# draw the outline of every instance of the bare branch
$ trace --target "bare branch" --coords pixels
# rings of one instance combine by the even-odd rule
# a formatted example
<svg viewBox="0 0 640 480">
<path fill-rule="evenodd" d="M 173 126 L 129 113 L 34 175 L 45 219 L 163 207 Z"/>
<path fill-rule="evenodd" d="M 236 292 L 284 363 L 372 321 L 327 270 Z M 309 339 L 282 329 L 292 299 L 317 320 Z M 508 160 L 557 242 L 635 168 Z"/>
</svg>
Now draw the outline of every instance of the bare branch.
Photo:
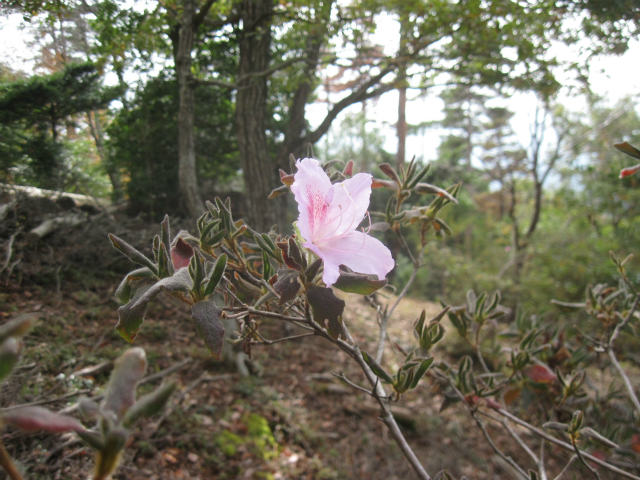
<svg viewBox="0 0 640 480">
<path fill-rule="evenodd" d="M 612 333 L 606 348 L 610 360 L 616 370 L 621 377 L 625 385 L 630 399 L 638 413 L 640 413 L 640 402 L 635 392 L 632 384 L 616 357 L 613 347 L 613 345 L 623 327 L 629 322 L 637 308 L 640 301 L 640 295 L 637 295 L 631 308 L 622 322 L 617 324 Z"/>
<path fill-rule="evenodd" d="M 337 117 L 339 113 L 352 104 L 378 96 L 395 88 L 394 84 L 383 84 L 372 90 L 368 90 L 378 83 L 394 69 L 394 65 L 389 64 L 378 73 L 335 104 L 333 106 L 319 126 L 313 131 L 308 133 L 303 139 L 303 143 L 316 143 L 328 130 L 333 120 Z"/>
<path fill-rule="evenodd" d="M 534 426 L 503 409 L 494 409 L 492 410 L 505 417 L 511 421 L 520 425 L 526 428 L 540 437 L 568 451 L 576 452 L 573 445 L 557 438 Z M 581 451 L 581 455 L 589 460 L 610 471 L 618 474 L 623 477 L 635 480 L 640 480 L 640 477 L 621 469 L 614 465 L 598 458 L 586 452 Z"/>
</svg>

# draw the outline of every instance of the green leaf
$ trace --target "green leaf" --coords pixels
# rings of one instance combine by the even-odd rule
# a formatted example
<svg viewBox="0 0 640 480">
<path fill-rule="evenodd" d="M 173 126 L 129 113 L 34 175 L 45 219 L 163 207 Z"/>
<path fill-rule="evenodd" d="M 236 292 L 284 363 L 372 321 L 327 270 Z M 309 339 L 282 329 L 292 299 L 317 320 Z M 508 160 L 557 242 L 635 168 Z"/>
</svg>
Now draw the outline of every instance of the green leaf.
<svg viewBox="0 0 640 480">
<path fill-rule="evenodd" d="M 146 371 L 147 366 L 146 355 L 144 349 L 135 347 L 128 350 L 119 357 L 115 362 L 110 378 L 103 402 L 103 409 L 108 410 L 114 413 L 118 419 L 121 419 L 126 412 L 135 402 L 136 389 L 138 382 L 142 379 Z"/>
<path fill-rule="evenodd" d="M 170 291 L 178 291 L 189 292 L 193 284 L 187 268 L 181 268 L 170 277 L 163 278 L 148 288 L 138 290 L 134 298 L 124 305 L 118 308 L 119 321 L 115 328 L 121 336 L 130 343 L 134 340 L 138 330 L 143 321 L 148 303 L 154 299 L 163 289 Z"/>
<path fill-rule="evenodd" d="M 165 405 L 176 387 L 176 383 L 172 382 L 171 383 L 165 384 L 152 392 L 140 398 L 126 413 L 122 422 L 123 426 L 128 427 L 135 423 L 138 419 L 152 416 L 159 412 Z"/>
<path fill-rule="evenodd" d="M 434 362 L 434 358 L 427 358 L 421 362 L 419 366 L 415 371 L 414 375 L 413 380 L 409 388 L 412 389 L 416 388 L 419 381 L 425 374 Z"/>
<path fill-rule="evenodd" d="M 371 369 L 376 376 L 386 383 L 393 384 L 394 382 L 391 376 L 372 358 L 363 350 L 361 353 L 365 362 Z"/>
<path fill-rule="evenodd" d="M 121 458 L 121 453 L 126 443 L 130 433 L 125 429 L 121 428 L 117 428 L 109 431 L 106 435 L 104 441 L 104 445 L 102 449 L 98 451 L 96 458 L 95 473 L 95 478 L 109 478 L 118 466 Z"/>
<path fill-rule="evenodd" d="M 151 260 L 134 247 L 122 239 L 110 233 L 107 235 L 114 247 L 126 256 L 133 262 L 150 269 L 156 276 L 158 273 L 157 265 Z"/>
<path fill-rule="evenodd" d="M 431 184 L 425 183 L 417 183 L 414 188 L 415 191 L 420 194 L 434 194 L 439 197 L 443 197 L 452 202 L 457 204 L 458 200 L 448 191 L 444 189 Z"/>
<path fill-rule="evenodd" d="M 422 168 L 410 181 L 407 187 L 407 188 L 412 189 L 424 178 L 429 171 L 431 166 L 432 165 L 428 164 Z"/>
<path fill-rule="evenodd" d="M 614 144 L 614 147 L 620 151 L 634 158 L 639 159 L 640 159 L 640 150 L 639 150 L 631 145 L 627 142 L 621 142 L 623 143 Z"/>
<path fill-rule="evenodd" d="M 369 295 L 381 288 L 387 283 L 386 279 L 380 280 L 374 275 L 368 275 L 351 272 L 341 271 L 338 280 L 334 283 L 334 287 L 346 292 L 364 295 Z"/>
<path fill-rule="evenodd" d="M 128 273 L 123 279 L 117 288 L 114 295 L 118 301 L 122 304 L 129 302 L 134 297 L 136 289 L 136 285 L 140 283 L 144 280 L 151 279 L 155 277 L 154 273 L 148 267 L 142 267 Z"/>
<path fill-rule="evenodd" d="M 206 300 L 193 304 L 191 312 L 193 317 L 196 321 L 199 330 L 204 338 L 205 343 L 213 355 L 217 358 L 221 358 L 222 350 L 224 342 L 224 335 L 225 331 L 224 326 L 219 318 L 221 310 L 211 301 Z"/>
<path fill-rule="evenodd" d="M 94 431 L 89 430 L 85 430 L 80 432 L 76 432 L 79 437 L 88 445 L 92 448 L 97 451 L 103 450 L 105 446 L 104 443 L 104 439 L 102 435 Z"/>
<path fill-rule="evenodd" d="M 204 290 L 204 296 L 206 297 L 212 294 L 219 283 L 223 275 L 226 268 L 227 260 L 227 255 L 223 253 L 217 258 L 212 270 L 211 274 L 208 279 Z"/>
<path fill-rule="evenodd" d="M 9 375 L 18 361 L 19 360 L 20 348 L 19 342 L 14 337 L 10 337 L 5 339 L 0 346 L 0 381 Z"/>
</svg>

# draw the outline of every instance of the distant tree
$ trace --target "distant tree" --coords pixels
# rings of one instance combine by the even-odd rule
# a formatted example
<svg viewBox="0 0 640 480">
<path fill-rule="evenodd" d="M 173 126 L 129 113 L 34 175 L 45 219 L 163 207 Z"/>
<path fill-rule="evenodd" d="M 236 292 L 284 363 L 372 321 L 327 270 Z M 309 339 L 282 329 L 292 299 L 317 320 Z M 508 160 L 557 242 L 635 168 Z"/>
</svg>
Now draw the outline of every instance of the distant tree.
<svg viewBox="0 0 640 480">
<path fill-rule="evenodd" d="M 0 124 L 8 136 L 2 146 L 5 157 L 1 174 L 6 178 L 10 178 L 12 169 L 21 171 L 24 178 L 46 188 L 63 188 L 65 175 L 62 158 L 63 150 L 60 135 L 75 115 L 107 106 L 111 100 L 118 95 L 118 90 L 113 88 L 104 88 L 100 82 L 100 76 L 92 63 L 68 65 L 64 70 L 50 75 L 35 76 L 22 80 L 0 84 Z"/>
<path fill-rule="evenodd" d="M 108 128 L 107 149 L 110 163 L 121 172 L 126 180 L 125 186 L 132 211 L 144 212 L 155 218 L 159 218 L 165 213 L 184 214 L 180 201 L 181 196 L 177 163 L 179 122 L 175 115 L 179 102 L 175 79 L 162 75 L 148 81 L 136 94 L 127 108 L 120 111 Z M 233 132 L 233 113 L 229 90 L 208 86 L 195 90 L 194 135 L 198 140 L 195 146 L 196 173 L 202 182 L 214 182 L 217 188 L 223 188 L 224 182 L 236 174 L 238 167 L 237 149 Z"/>
</svg>

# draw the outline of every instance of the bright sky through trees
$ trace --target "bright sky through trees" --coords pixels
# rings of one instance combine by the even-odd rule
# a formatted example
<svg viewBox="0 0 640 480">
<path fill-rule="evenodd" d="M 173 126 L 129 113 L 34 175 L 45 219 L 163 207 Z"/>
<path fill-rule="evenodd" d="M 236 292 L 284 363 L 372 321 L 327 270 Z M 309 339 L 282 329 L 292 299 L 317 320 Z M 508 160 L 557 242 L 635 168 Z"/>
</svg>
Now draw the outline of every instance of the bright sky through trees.
<svg viewBox="0 0 640 480">
<path fill-rule="evenodd" d="M 594 92 L 608 99 L 612 105 L 624 96 L 640 95 L 640 76 L 631 74 L 629 66 L 634 64 L 640 53 L 640 40 L 631 40 L 627 52 L 620 56 L 604 56 L 588 59 L 584 56 L 582 60 L 589 63 L 591 84 Z M 33 33 L 20 14 L 0 17 L 0 62 L 31 75 L 37 53 L 33 49 Z M 393 153 L 396 147 L 395 124 L 397 114 L 398 90 L 392 90 L 366 104 L 368 125 L 377 128 L 385 136 L 384 149 Z M 425 95 L 417 90 L 410 91 L 406 117 L 409 124 L 417 124 L 441 119 L 443 105 L 438 90 L 434 88 Z M 530 123 L 536 107 L 536 99 L 533 93 L 518 93 L 508 101 L 508 105 L 515 113 L 512 122 L 515 131 L 523 145 L 527 144 Z M 434 159 L 442 130 L 434 127 L 424 129 L 421 133 L 409 135 L 407 150 L 410 156 L 416 155 L 427 160 Z M 397 49 L 399 30 L 397 22 L 391 15 L 385 14 L 377 17 L 377 33 L 373 38 L 374 42 L 380 44 L 388 55 Z M 320 92 L 320 101 L 308 107 L 306 116 L 314 128 L 321 121 L 327 109 L 326 96 Z M 574 110 L 581 109 L 585 103 L 573 96 L 570 75 L 565 75 L 565 88 L 561 96 L 569 109 Z M 580 58 L 579 48 L 557 44 L 551 53 L 563 60 Z M 362 104 L 355 104 L 342 113 L 354 113 L 362 110 Z M 126 79 L 132 82 L 139 78 L 131 72 Z M 331 132 L 323 142 L 330 142 Z"/>
</svg>

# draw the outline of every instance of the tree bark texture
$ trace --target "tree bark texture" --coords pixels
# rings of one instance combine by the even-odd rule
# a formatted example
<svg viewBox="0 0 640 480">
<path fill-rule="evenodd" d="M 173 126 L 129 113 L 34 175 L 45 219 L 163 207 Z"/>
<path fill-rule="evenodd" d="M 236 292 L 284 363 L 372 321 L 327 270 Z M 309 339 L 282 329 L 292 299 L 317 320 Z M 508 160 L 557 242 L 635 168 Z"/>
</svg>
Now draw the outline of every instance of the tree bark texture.
<svg viewBox="0 0 640 480">
<path fill-rule="evenodd" d="M 199 192 L 196 170 L 196 162 L 194 138 L 194 113 L 195 109 L 194 92 L 194 87 L 191 77 L 191 53 L 194 41 L 194 30 L 198 27 L 194 24 L 195 10 L 195 0 L 183 0 L 183 11 L 178 34 L 178 44 L 175 56 L 175 65 L 179 91 L 178 132 L 178 156 L 179 166 L 178 170 L 180 194 L 185 208 L 189 216 L 196 218 L 201 214 L 204 208 Z"/>
<path fill-rule="evenodd" d="M 269 192 L 279 184 L 275 161 L 269 155 L 266 133 L 267 94 L 268 90 L 267 76 L 259 73 L 268 69 L 271 55 L 271 24 L 274 5 L 272 0 L 243 0 L 239 5 L 242 28 L 239 37 L 239 76 L 236 103 L 236 118 L 237 138 L 245 182 L 245 187 L 247 198 L 249 223 L 256 229 L 266 231 L 278 220 L 275 206 L 267 198 Z"/>
</svg>

